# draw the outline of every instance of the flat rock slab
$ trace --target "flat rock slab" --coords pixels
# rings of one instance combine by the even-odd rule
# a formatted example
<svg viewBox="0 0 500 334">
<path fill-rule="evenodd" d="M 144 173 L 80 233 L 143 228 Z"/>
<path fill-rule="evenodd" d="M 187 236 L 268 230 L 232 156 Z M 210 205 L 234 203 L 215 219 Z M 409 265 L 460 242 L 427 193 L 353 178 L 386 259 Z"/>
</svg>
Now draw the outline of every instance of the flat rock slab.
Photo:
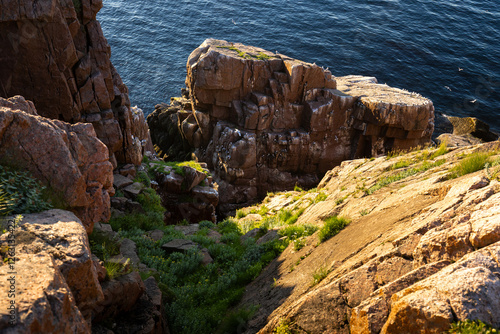
<svg viewBox="0 0 500 334">
<path fill-rule="evenodd" d="M 163 249 L 168 253 L 179 252 L 185 252 L 191 249 L 196 248 L 199 246 L 194 242 L 190 240 L 180 239 L 175 239 L 170 242 L 163 245 L 162 248 Z"/>
<path fill-rule="evenodd" d="M 192 235 L 199 231 L 199 224 L 191 224 L 189 225 L 178 225 L 174 227 L 174 229 L 181 232 L 185 235 Z"/>
<path fill-rule="evenodd" d="M 116 189 L 121 189 L 126 187 L 134 183 L 132 180 L 125 176 L 118 174 L 114 174 L 113 185 L 114 185 Z"/>
<path fill-rule="evenodd" d="M 144 188 L 144 186 L 143 184 L 139 182 L 135 182 L 124 188 L 123 187 L 123 192 L 127 195 L 133 198 L 136 198 L 141 192 Z"/>
</svg>

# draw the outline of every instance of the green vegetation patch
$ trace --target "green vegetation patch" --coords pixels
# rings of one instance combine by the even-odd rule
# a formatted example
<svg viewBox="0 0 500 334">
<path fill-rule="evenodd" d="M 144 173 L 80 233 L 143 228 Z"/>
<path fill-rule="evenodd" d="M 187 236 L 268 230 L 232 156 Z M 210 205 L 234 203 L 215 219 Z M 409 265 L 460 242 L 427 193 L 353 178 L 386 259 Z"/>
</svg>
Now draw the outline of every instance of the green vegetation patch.
<svg viewBox="0 0 500 334">
<path fill-rule="evenodd" d="M 319 234 L 319 238 L 320 242 L 323 242 L 329 239 L 337 234 L 351 222 L 347 218 L 341 217 L 333 216 L 326 219 L 325 220 L 324 226 L 320 229 Z"/>
<path fill-rule="evenodd" d="M 432 163 L 428 161 L 424 161 L 420 166 L 405 170 L 393 175 L 385 177 L 378 181 L 376 184 L 365 191 L 367 194 L 371 194 L 380 189 L 392 183 L 406 178 L 428 170 L 432 168 L 440 166 L 446 162 L 444 158 Z"/>
<path fill-rule="evenodd" d="M 156 242 L 147 237 L 145 231 L 138 229 L 132 229 L 121 232 L 121 236 L 129 238 L 136 243 L 140 260 L 149 267 L 158 270 L 156 276 L 164 293 L 169 299 L 166 309 L 172 333 L 231 333 L 236 332 L 237 328 L 252 316 L 256 309 L 255 307 L 238 309 L 233 312 L 227 312 L 238 303 L 244 292 L 244 287 L 259 275 L 263 268 L 280 253 L 284 250 L 287 244 L 285 240 L 276 240 L 263 245 L 257 245 L 253 239 L 241 241 L 242 234 L 239 230 L 238 225 L 230 218 L 218 224 L 215 228 L 222 236 L 219 243 L 207 237 L 209 225 L 204 226 L 200 232 L 193 236 L 187 237 L 170 226 L 159 227 L 165 233 L 164 237 Z M 200 264 L 202 257 L 198 249 L 193 249 L 185 253 L 173 253 L 167 256 L 160 246 L 177 238 L 186 239 L 191 239 L 207 249 L 214 262 L 204 266 Z"/>
<path fill-rule="evenodd" d="M 475 152 L 468 155 L 463 158 L 459 163 L 459 164 L 450 170 L 449 178 L 452 179 L 478 171 L 486 167 L 487 164 L 493 163 L 493 160 L 491 159 L 492 155 L 496 154 L 497 152 L 492 151 L 490 152 Z"/>
<path fill-rule="evenodd" d="M 447 333 L 458 334 L 488 334 L 499 333 L 499 330 L 494 328 L 489 325 L 484 323 L 480 320 L 470 321 L 472 320 L 466 320 L 464 321 L 459 321 L 452 324 L 450 329 Z"/>
<path fill-rule="evenodd" d="M 2 214 L 11 214 L 34 213 L 50 209 L 52 207 L 46 199 L 47 196 L 44 191 L 46 188 L 41 185 L 39 181 L 32 177 L 30 173 L 26 171 L 19 171 L 0 165 L 0 196 L 4 198 L 0 203 L 0 209 Z"/>
</svg>

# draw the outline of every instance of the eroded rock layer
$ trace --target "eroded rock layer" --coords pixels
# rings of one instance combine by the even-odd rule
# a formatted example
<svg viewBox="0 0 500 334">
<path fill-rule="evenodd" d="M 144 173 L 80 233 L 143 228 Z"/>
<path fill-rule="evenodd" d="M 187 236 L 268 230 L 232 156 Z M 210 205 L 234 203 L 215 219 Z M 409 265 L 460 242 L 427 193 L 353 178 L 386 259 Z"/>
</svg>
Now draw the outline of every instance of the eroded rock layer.
<svg viewBox="0 0 500 334">
<path fill-rule="evenodd" d="M 0 47 L 2 54 L 0 61 L 0 96 L 5 97 L 20 95 L 34 102 L 39 114 L 45 117 L 61 120 L 71 123 L 81 122 L 92 123 L 99 138 L 107 145 L 111 162 L 116 166 L 117 161 L 139 164 L 142 158 L 142 148 L 148 137 L 148 129 L 142 111 L 131 108 L 126 87 L 110 61 L 110 48 L 95 17 L 102 6 L 102 0 L 60 0 L 34 1 L 2 1 L 0 19 Z"/>
<path fill-rule="evenodd" d="M 337 78 L 321 67 L 258 48 L 209 39 L 191 54 L 187 63 L 186 93 L 184 97 L 172 99 L 171 106 L 159 105 L 148 121 L 157 150 L 171 159 L 185 159 L 192 151 L 197 158 L 208 163 L 219 186 L 223 213 L 254 201 L 268 192 L 293 188 L 295 184 L 307 187 L 314 186 L 325 172 L 347 159 L 379 155 L 396 148 L 403 149 L 429 142 L 434 126 L 434 110 L 432 102 L 414 93 L 378 84 L 375 78 L 352 76 Z"/>
</svg>

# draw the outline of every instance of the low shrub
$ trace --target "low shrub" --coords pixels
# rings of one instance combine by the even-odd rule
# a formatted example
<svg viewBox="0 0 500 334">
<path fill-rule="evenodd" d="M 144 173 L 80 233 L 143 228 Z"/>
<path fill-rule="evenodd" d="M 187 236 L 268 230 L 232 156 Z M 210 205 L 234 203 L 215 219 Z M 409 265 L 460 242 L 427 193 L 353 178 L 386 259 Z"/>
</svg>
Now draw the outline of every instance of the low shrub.
<svg viewBox="0 0 500 334">
<path fill-rule="evenodd" d="M 199 223 L 199 228 L 201 229 L 206 228 L 210 229 L 215 227 L 215 224 L 210 221 L 204 220 Z"/>
<path fill-rule="evenodd" d="M 50 209 L 53 206 L 44 198 L 49 196 L 48 194 L 44 194 L 45 187 L 43 186 L 26 171 L 18 171 L 4 166 L 0 166 L 0 185 L 3 192 L 4 202 L 4 213 L 14 214 L 29 213 L 34 213 Z"/>
<path fill-rule="evenodd" d="M 347 219 L 343 217 L 341 217 L 333 216 L 326 219 L 323 227 L 320 229 L 319 234 L 319 238 L 320 242 L 323 242 L 329 239 L 337 234 L 351 222 Z"/>
<path fill-rule="evenodd" d="M 236 213 L 236 219 L 240 219 L 246 217 L 247 215 L 247 213 L 245 211 L 241 210 L 237 210 Z"/>
<path fill-rule="evenodd" d="M 450 329 L 447 333 L 458 334 L 488 334 L 499 333 L 499 331 L 491 326 L 484 323 L 480 320 L 473 321 L 469 320 L 459 321 L 452 324 Z"/>
</svg>

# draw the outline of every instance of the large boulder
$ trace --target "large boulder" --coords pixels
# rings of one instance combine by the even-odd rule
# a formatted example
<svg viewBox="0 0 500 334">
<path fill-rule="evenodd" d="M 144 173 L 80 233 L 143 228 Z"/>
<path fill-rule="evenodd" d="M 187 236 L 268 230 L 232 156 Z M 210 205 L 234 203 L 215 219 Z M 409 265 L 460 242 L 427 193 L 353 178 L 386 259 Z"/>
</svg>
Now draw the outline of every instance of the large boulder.
<svg viewBox="0 0 500 334">
<path fill-rule="evenodd" d="M 109 220 L 110 212 L 110 195 L 114 194 L 113 185 L 112 165 L 109 161 L 108 149 L 97 137 L 92 125 L 80 123 L 73 125 L 62 121 L 45 118 L 37 115 L 32 103 L 24 101 L 21 97 L 7 100 L 0 98 L 0 104 L 10 107 L 0 107 L 0 164 L 23 170 L 28 170 L 49 189 L 53 202 L 74 212 L 82 221 L 88 233 L 92 231 L 94 222 Z"/>
<path fill-rule="evenodd" d="M 476 138 L 480 139 L 485 142 L 496 141 L 499 137 L 499 135 L 490 131 L 489 125 L 482 121 L 474 117 L 466 117 L 462 118 L 458 117 L 447 117 L 453 126 L 453 135 L 464 136 L 471 135 Z"/>
<path fill-rule="evenodd" d="M 27 254 L 31 256 L 41 253 L 51 254 L 54 265 L 61 274 L 70 290 L 75 303 L 85 318 L 89 321 L 92 317 L 95 307 L 103 298 L 103 293 L 98 280 L 98 275 L 92 259 L 90 248 L 86 232 L 82 223 L 73 213 L 61 210 L 51 210 L 40 213 L 24 215 L 14 234 L 17 245 L 16 254 Z M 3 234 L 0 238 L 0 245 L 9 245 L 9 234 Z M 38 270 L 42 272 L 51 267 L 46 263 L 47 268 Z M 20 268 L 21 264 L 15 267 Z"/>
<path fill-rule="evenodd" d="M 0 289 L 5 295 L 0 298 L 0 332 L 7 334 L 50 333 L 58 334 L 69 333 L 90 333 L 87 323 L 76 305 L 74 297 L 53 257 L 45 251 L 34 254 L 19 254 L 16 258 L 14 270 L 15 274 L 13 275 L 11 266 L 0 261 Z M 14 293 L 7 296 L 7 292 L 11 289 L 12 285 Z M 11 312 L 12 307 L 15 311 Z"/>
<path fill-rule="evenodd" d="M 228 212 L 251 203 L 268 192 L 290 189 L 296 184 L 306 187 L 316 186 L 322 174 L 347 159 L 380 155 L 394 149 L 405 149 L 429 142 L 434 126 L 434 108 L 431 101 L 415 93 L 378 84 L 375 78 L 355 76 L 333 77 L 329 71 L 317 66 L 258 48 L 219 40 L 208 39 L 190 55 L 187 64 L 186 90 L 183 98 L 173 98 L 170 106 L 160 104 L 148 118 L 153 140 L 158 152 L 167 159 L 180 160 L 194 153 L 198 159 L 207 163 L 219 185 L 221 212 Z"/>
<path fill-rule="evenodd" d="M 61 120 L 71 123 L 84 122 L 92 124 L 98 137 L 108 146 L 110 160 L 114 165 L 118 162 L 139 164 L 142 159 L 142 151 L 149 135 L 142 110 L 131 108 L 127 89 L 110 60 L 111 51 L 96 17 L 97 12 L 102 8 L 102 0 L 50 0 L 39 2 L 21 0 L 2 3 L 2 13 L 0 17 L 0 47 L 2 54 L 0 61 L 0 81 L 2 85 L 0 96 L 5 97 L 21 95 L 34 102 L 39 114 L 45 117 Z"/>
</svg>

